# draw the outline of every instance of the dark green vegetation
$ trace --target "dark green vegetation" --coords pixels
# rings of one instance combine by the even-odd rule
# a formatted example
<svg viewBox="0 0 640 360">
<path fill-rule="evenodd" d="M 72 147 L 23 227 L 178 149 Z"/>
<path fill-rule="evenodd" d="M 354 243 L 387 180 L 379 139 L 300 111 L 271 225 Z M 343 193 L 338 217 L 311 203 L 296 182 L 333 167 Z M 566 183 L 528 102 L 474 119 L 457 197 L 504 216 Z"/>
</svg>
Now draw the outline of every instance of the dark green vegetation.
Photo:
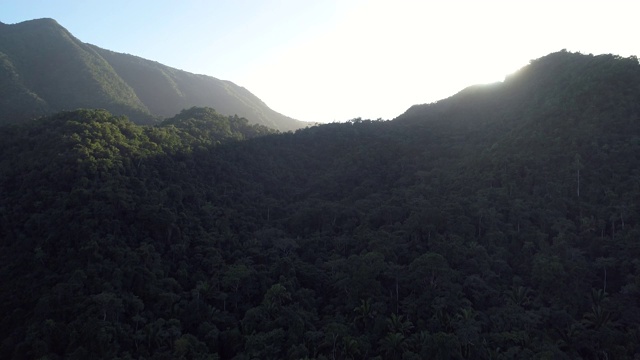
<svg viewBox="0 0 640 360">
<path fill-rule="evenodd" d="M 213 107 L 223 114 L 245 117 L 252 123 L 260 124 L 282 131 L 294 130 L 306 126 L 306 123 L 289 118 L 270 109 L 259 99 L 244 88 L 229 82 L 202 75 L 196 75 L 131 55 L 112 52 L 80 41 L 52 19 L 40 19 L 9 25 L 1 24 L 0 29 L 0 118 L 2 123 L 21 121 L 63 110 L 71 110 L 79 108 L 103 108 L 115 114 L 128 116 L 133 122 L 140 124 L 154 123 L 158 117 L 170 117 L 183 109 L 199 106 Z"/>
<path fill-rule="evenodd" d="M 70 111 L 33 123 L 3 128 L 0 134 L 0 238 L 1 290 L 0 353 L 15 359 L 83 359 L 88 358 L 179 359 L 632 359 L 640 350 L 640 67 L 637 59 L 558 52 L 537 60 L 499 85 L 472 87 L 436 104 L 416 106 L 392 122 L 361 120 L 313 127 L 293 133 L 265 135 L 265 128 L 250 127 L 243 119 L 220 116 L 209 109 L 190 109 L 156 127 L 143 127 L 101 111 Z"/>
</svg>

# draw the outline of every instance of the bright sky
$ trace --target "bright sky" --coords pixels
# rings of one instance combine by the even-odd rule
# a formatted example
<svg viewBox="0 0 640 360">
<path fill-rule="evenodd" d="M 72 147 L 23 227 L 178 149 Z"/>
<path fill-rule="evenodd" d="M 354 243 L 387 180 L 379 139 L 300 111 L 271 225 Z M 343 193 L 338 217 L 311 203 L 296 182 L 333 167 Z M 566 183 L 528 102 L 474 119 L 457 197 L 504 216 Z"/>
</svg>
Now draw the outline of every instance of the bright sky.
<svg viewBox="0 0 640 360">
<path fill-rule="evenodd" d="M 248 89 L 274 110 L 300 120 L 323 122 L 342 121 L 357 117 L 390 119 L 399 115 L 412 105 L 433 102 L 452 95 L 470 85 L 498 81 L 534 59 L 562 49 L 596 54 L 611 53 L 623 56 L 640 55 L 639 27 L 640 0 L 572 1 L 553 0 L 517 1 L 340 0 L 0 0 L 0 21 L 9 24 L 42 17 L 54 18 L 80 40 L 111 50 L 135 55 L 188 71 L 231 81 Z"/>
</svg>

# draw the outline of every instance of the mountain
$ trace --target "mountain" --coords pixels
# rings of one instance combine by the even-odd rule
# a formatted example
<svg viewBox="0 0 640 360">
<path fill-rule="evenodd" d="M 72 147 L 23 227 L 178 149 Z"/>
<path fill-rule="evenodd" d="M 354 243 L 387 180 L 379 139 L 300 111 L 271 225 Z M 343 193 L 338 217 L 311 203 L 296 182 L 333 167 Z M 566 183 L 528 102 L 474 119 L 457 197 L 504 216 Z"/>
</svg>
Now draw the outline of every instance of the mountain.
<svg viewBox="0 0 640 360">
<path fill-rule="evenodd" d="M 136 123 L 152 123 L 158 118 L 170 117 L 181 111 L 194 106 L 211 107 L 223 114 L 245 117 L 252 123 L 260 124 L 282 131 L 294 130 L 308 125 L 275 112 L 249 91 L 229 81 L 223 81 L 209 76 L 193 74 L 131 55 L 121 54 L 83 43 L 52 19 L 39 19 L 11 25 L 0 26 L 0 96 L 0 117 L 3 122 L 14 122 L 60 111 L 81 108 L 103 108 L 115 114 L 127 115 Z"/>
<path fill-rule="evenodd" d="M 103 110 L 78 110 L 0 129 L 0 274 L 4 280 L 0 292 L 0 352 L 9 358 L 290 359 L 543 359 L 632 359 L 639 355 L 640 245 L 640 65 L 637 59 L 606 55 L 593 56 L 561 51 L 535 60 L 501 83 L 471 87 L 437 103 L 414 106 L 392 121 L 353 120 L 347 123 L 320 125 L 281 135 L 205 108 L 192 108 L 155 126 L 141 126 Z"/>
</svg>

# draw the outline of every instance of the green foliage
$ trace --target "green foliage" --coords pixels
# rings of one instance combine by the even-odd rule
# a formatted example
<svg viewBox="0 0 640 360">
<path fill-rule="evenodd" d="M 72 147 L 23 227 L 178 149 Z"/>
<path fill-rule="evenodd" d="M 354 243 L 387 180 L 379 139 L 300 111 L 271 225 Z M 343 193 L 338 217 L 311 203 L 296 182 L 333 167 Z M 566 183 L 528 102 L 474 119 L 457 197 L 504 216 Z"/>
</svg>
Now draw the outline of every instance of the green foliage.
<svg viewBox="0 0 640 360">
<path fill-rule="evenodd" d="M 231 140 L 243 140 L 273 133 L 275 131 L 262 125 L 250 125 L 247 119 L 236 117 L 238 116 L 228 117 L 220 114 L 211 108 L 193 108 L 183 110 L 178 114 L 171 118 L 164 121 L 159 126 L 163 128 L 174 127 L 180 130 L 183 140 L 193 144 L 198 144 L 202 146 L 218 145 L 223 142 Z"/>
<path fill-rule="evenodd" d="M 627 359 L 637 355 L 640 283 L 638 155 L 640 151 L 640 66 L 636 60 L 560 52 L 538 60 L 502 84 L 470 89 L 436 104 L 415 107 L 393 122 L 356 119 L 348 123 L 318 126 L 279 135 L 239 117 L 222 115 L 209 108 L 191 108 L 155 126 L 140 126 L 104 110 L 76 110 L 20 125 L 4 126 L 0 134 L 0 269 L 4 279 L 0 297 L 0 352 L 8 358 L 263 359 L 473 359 L 546 358 Z"/>
</svg>

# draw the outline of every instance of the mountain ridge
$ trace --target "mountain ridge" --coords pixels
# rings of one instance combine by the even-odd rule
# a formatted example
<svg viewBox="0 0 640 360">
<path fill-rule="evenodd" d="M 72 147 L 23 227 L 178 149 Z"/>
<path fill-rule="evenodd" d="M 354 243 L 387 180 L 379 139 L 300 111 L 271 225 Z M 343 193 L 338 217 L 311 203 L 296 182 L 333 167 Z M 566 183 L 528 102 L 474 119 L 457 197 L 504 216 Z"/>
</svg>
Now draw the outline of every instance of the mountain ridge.
<svg viewBox="0 0 640 360">
<path fill-rule="evenodd" d="M 627 75 L 638 78 L 637 73 L 629 70 L 640 63 L 637 57 L 633 56 L 626 58 L 617 55 L 609 54 L 594 55 L 569 52 L 565 50 L 560 50 L 530 61 L 529 65 L 523 67 L 519 70 L 505 77 L 504 81 L 488 84 L 472 85 L 447 98 L 431 103 L 413 105 L 402 114 L 395 118 L 401 121 L 406 121 L 415 116 L 424 116 L 428 109 L 437 109 L 441 112 L 455 106 L 461 99 L 470 98 L 475 102 L 479 97 L 487 97 L 500 98 L 492 95 L 498 93 L 509 101 L 516 97 L 518 101 L 531 101 L 522 97 L 526 95 L 531 95 L 551 101 L 561 102 L 561 97 L 572 97 L 576 91 L 582 93 L 595 90 L 589 86 L 595 86 L 594 82 L 610 77 L 609 82 L 615 81 L 620 82 Z M 558 84 L 580 84 L 579 86 L 565 85 L 567 88 L 557 88 Z M 553 96 L 542 95 L 542 90 L 554 92 Z M 538 105 L 549 106 L 558 104 L 546 103 L 539 103 Z M 491 106 L 501 106 L 497 100 Z M 558 81 L 558 77 L 567 82 Z M 582 83 L 581 78 L 587 80 Z"/>
<path fill-rule="evenodd" d="M 214 108 L 222 114 L 243 116 L 252 122 L 283 131 L 295 130 L 309 124 L 285 116 L 271 109 L 248 90 L 229 81 L 223 81 L 207 75 L 198 75 L 166 66 L 154 61 L 131 55 L 119 53 L 81 42 L 53 19 L 36 19 L 2 27 L 0 34 L 0 53 L 4 54 L 3 61 L 11 65 L 17 77 L 6 75 L 4 87 L 20 89 L 34 95 L 44 106 L 34 114 L 29 95 L 24 95 L 0 102 L 0 117 L 19 120 L 29 116 L 44 115 L 58 111 L 79 108 L 104 108 L 116 114 L 126 115 L 138 123 L 153 123 L 157 118 L 170 117 L 185 109 L 195 106 Z"/>
</svg>

